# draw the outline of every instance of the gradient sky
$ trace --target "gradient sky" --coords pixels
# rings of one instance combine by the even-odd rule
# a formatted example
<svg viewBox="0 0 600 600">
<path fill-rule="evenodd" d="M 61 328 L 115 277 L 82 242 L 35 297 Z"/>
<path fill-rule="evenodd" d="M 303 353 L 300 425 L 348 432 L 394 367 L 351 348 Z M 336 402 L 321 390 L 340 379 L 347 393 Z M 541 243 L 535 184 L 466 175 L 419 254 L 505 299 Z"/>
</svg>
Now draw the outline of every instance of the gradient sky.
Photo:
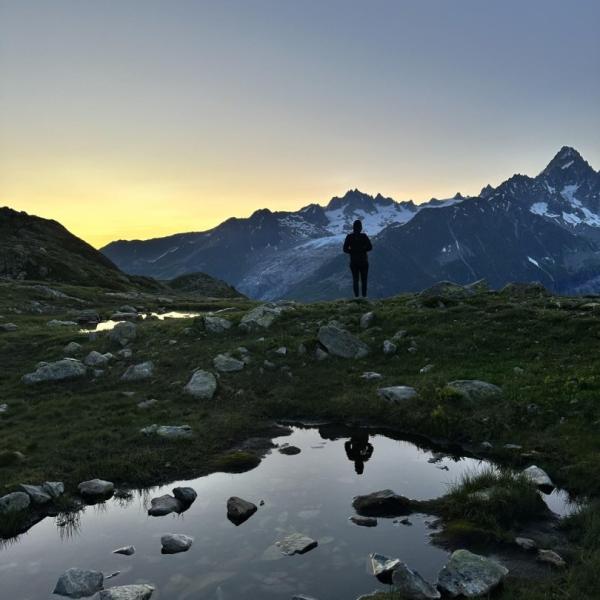
<svg viewBox="0 0 600 600">
<path fill-rule="evenodd" d="M 350 188 L 418 201 L 461 193 L 474 195 L 487 183 L 495 185 L 515 172 L 536 175 L 562 145 L 574 145 L 595 168 L 600 168 L 600 2 L 596 0 L 296 0 L 97 0 L 0 0 L 0 204 L 59 220 L 72 231 L 98 247 L 117 238 L 145 238 L 212 227 L 229 216 L 246 216 L 259 207 L 292 211 L 311 202 L 323 203 Z"/>
</svg>

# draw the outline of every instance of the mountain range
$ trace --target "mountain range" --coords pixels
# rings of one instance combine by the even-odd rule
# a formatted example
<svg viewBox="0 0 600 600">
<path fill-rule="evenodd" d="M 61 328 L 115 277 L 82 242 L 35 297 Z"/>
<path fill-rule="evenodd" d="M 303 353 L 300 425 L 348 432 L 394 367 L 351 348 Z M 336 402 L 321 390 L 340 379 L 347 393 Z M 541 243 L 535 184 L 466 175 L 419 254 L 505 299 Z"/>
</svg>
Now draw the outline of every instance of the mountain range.
<svg viewBox="0 0 600 600">
<path fill-rule="evenodd" d="M 226 281 L 248 296 L 265 300 L 287 298 L 303 300 L 329 299 L 349 295 L 348 259 L 341 253 L 341 245 L 354 220 L 359 218 L 375 244 L 371 259 L 371 295 L 380 297 L 422 289 L 440 280 L 468 283 L 484 277 L 493 288 L 511 281 L 539 281 L 558 293 L 596 292 L 600 290 L 600 173 L 594 170 L 574 148 L 564 146 L 537 176 L 514 175 L 495 188 L 487 184 L 478 196 L 468 197 L 457 194 L 452 198 L 415 204 L 411 201 L 399 202 L 381 195 L 371 196 L 355 189 L 331 199 L 327 205 L 311 204 L 295 212 L 260 209 L 247 218 L 230 218 L 211 230 L 178 234 L 155 239 L 112 242 L 100 250 L 126 273 L 169 279 L 194 272 L 203 272 Z"/>
</svg>

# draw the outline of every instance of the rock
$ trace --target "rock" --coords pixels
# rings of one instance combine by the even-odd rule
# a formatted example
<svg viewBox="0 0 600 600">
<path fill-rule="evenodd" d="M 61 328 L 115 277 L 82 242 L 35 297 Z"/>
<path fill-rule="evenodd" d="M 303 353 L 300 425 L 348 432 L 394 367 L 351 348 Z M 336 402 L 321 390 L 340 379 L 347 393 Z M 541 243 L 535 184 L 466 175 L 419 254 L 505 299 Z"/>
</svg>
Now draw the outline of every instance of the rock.
<svg viewBox="0 0 600 600">
<path fill-rule="evenodd" d="M 500 290 L 499 294 L 518 297 L 543 297 L 551 295 L 542 284 L 538 282 L 524 283 L 512 282 L 507 284 Z"/>
<path fill-rule="evenodd" d="M 402 562 L 398 559 L 392 559 L 384 555 L 376 553 L 369 554 L 369 556 L 371 571 L 374 576 L 379 578 L 389 576 L 393 570 L 395 568 Z"/>
<path fill-rule="evenodd" d="M 378 395 L 389 402 L 395 404 L 400 404 L 413 399 L 417 397 L 418 395 L 417 391 L 412 387 L 399 385 L 401 386 L 393 386 L 378 389 Z"/>
<path fill-rule="evenodd" d="M 140 402 L 137 405 L 138 408 L 144 410 L 150 408 L 158 403 L 158 399 L 148 399 L 148 400 Z"/>
<path fill-rule="evenodd" d="M 532 465 L 523 471 L 524 475 L 529 479 L 537 486 L 541 488 L 553 488 L 555 487 L 552 481 L 546 472 L 542 469 L 534 465 Z"/>
<path fill-rule="evenodd" d="M 392 341 L 388 340 L 384 340 L 383 345 L 383 353 L 386 355 L 391 355 L 396 353 L 397 351 L 397 346 Z"/>
<path fill-rule="evenodd" d="M 26 374 L 22 378 L 23 383 L 29 385 L 49 381 L 62 381 L 76 378 L 84 376 L 87 372 L 87 368 L 81 361 L 71 358 L 66 358 L 58 361 L 47 363 L 38 366 L 34 372 Z"/>
<path fill-rule="evenodd" d="M 16 325 L 12 323 L 2 323 L 4 324 L 0 324 L 0 332 L 13 332 L 17 330 L 18 329 L 17 325 Z"/>
<path fill-rule="evenodd" d="M 375 518 L 354 515 L 348 518 L 350 521 L 359 526 L 369 527 L 373 527 L 377 526 L 378 522 Z"/>
<path fill-rule="evenodd" d="M 407 335 L 407 331 L 405 330 L 399 330 L 393 335 L 391 339 L 393 342 L 397 342 L 401 340 Z"/>
<path fill-rule="evenodd" d="M 447 593 L 452 597 L 460 596 L 473 597 L 486 595 L 501 582 L 508 573 L 508 569 L 495 561 L 468 551 L 464 549 L 454 551 L 449 560 L 440 572 L 438 579 L 438 588 Z"/>
<path fill-rule="evenodd" d="M 554 551 L 545 549 L 539 549 L 538 552 L 537 558 L 539 561 L 547 563 L 557 568 L 565 568 L 566 564 L 562 557 Z"/>
<path fill-rule="evenodd" d="M 427 364 L 419 370 L 420 375 L 421 374 L 425 374 L 428 373 L 433 370 L 434 366 L 433 364 Z"/>
<path fill-rule="evenodd" d="M 152 361 L 148 361 L 138 364 L 129 366 L 125 372 L 121 377 L 121 380 L 126 381 L 138 381 L 147 379 L 153 376 L 154 369 L 154 365 Z"/>
<path fill-rule="evenodd" d="M 245 363 L 235 358 L 225 354 L 218 354 L 213 360 L 213 365 L 217 371 L 226 373 L 235 372 L 243 370 Z"/>
<path fill-rule="evenodd" d="M 54 319 L 47 322 L 47 326 L 54 327 L 64 327 L 77 326 L 77 323 L 73 321 L 69 321 L 59 320 Z"/>
<path fill-rule="evenodd" d="M 488 441 L 485 441 L 481 443 L 481 448 L 484 450 L 488 451 L 492 449 L 493 449 L 493 444 Z"/>
<path fill-rule="evenodd" d="M 278 450 L 281 454 L 288 455 L 295 455 L 300 453 L 301 449 L 297 447 L 292 445 L 284 444 Z"/>
<path fill-rule="evenodd" d="M 189 487 L 177 487 L 172 490 L 174 497 L 182 503 L 187 506 L 191 505 L 197 498 L 197 493 L 193 488 Z"/>
<path fill-rule="evenodd" d="M 110 320 L 115 321 L 137 321 L 140 317 L 139 313 L 135 312 L 129 312 L 117 311 L 110 316 Z M 150 318 L 152 317 L 147 317 Z"/>
<path fill-rule="evenodd" d="M 468 290 L 463 286 L 449 281 L 441 281 L 428 288 L 420 292 L 419 296 L 424 299 L 428 300 L 435 299 L 461 299 L 469 296 L 472 292 Z"/>
<path fill-rule="evenodd" d="M 227 518 L 236 525 L 240 525 L 251 517 L 257 510 L 257 505 L 238 497 L 230 497 L 227 502 Z"/>
<path fill-rule="evenodd" d="M 307 596 L 302 594 L 300 595 L 294 595 L 292 598 L 292 600 L 317 600 L 316 598 Z"/>
<path fill-rule="evenodd" d="M 42 486 L 43 490 L 47 494 L 53 499 L 60 497 L 64 492 L 65 488 L 63 482 L 44 482 Z"/>
<path fill-rule="evenodd" d="M 83 482 L 78 485 L 78 488 L 80 495 L 87 499 L 103 499 L 108 498 L 114 494 L 114 484 L 111 482 L 99 479 L 94 479 Z"/>
<path fill-rule="evenodd" d="M 181 502 L 175 497 L 168 495 L 164 495 L 162 496 L 151 499 L 151 507 L 147 510 L 149 516 L 164 516 L 174 512 L 179 513 L 183 512 L 183 507 Z"/>
<path fill-rule="evenodd" d="M 94 350 L 92 351 L 85 357 L 83 362 L 88 366 L 93 367 L 101 367 L 106 366 L 111 358 L 114 356 L 110 353 L 102 354 Z"/>
<path fill-rule="evenodd" d="M 318 334 L 318 340 L 325 348 L 329 354 L 343 358 L 352 358 L 357 359 L 362 358 L 368 355 L 369 349 L 367 345 L 344 329 L 334 325 L 325 325 L 320 328 Z"/>
<path fill-rule="evenodd" d="M 321 361 L 326 359 L 329 358 L 329 354 L 321 348 L 317 347 L 315 351 L 315 356 L 316 360 Z"/>
<path fill-rule="evenodd" d="M 24 492 L 19 491 L 17 492 L 13 492 L 0 497 L 0 515 L 26 510 L 30 505 L 31 501 L 30 496 Z"/>
<path fill-rule="evenodd" d="M 297 348 L 297 352 L 299 355 L 303 355 L 306 354 L 307 350 L 307 349 L 304 343 L 300 343 Z"/>
<path fill-rule="evenodd" d="M 112 551 L 113 554 L 117 554 L 129 556 L 135 554 L 135 547 L 131 545 L 130 546 L 126 546 L 118 548 Z"/>
<path fill-rule="evenodd" d="M 139 584 L 137 585 L 130 585 L 114 587 L 100 591 L 97 600 L 149 600 L 155 590 L 154 586 L 146 584 Z"/>
<path fill-rule="evenodd" d="M 281 356 L 286 356 L 287 354 L 287 348 L 284 346 L 278 348 L 273 352 Z"/>
<path fill-rule="evenodd" d="M 63 352 L 68 356 L 73 355 L 80 353 L 82 349 L 82 345 L 76 342 L 70 342 L 63 348 Z"/>
<path fill-rule="evenodd" d="M 368 380 L 366 381 L 377 380 L 381 379 L 384 377 L 382 375 L 376 372 L 370 371 L 365 371 L 360 377 L 363 379 Z"/>
<path fill-rule="evenodd" d="M 232 322 L 226 319 L 219 317 L 206 315 L 203 319 L 204 329 L 210 333 L 219 334 L 223 333 L 228 330 L 232 327 Z"/>
<path fill-rule="evenodd" d="M 360 327 L 363 329 L 367 329 L 372 325 L 375 318 L 375 316 L 374 312 L 370 311 L 371 312 L 364 313 L 360 318 Z"/>
<path fill-rule="evenodd" d="M 103 588 L 104 577 L 101 572 L 76 568 L 70 568 L 61 575 L 56 585 L 53 593 L 56 594 L 73 598 L 79 598 L 91 596 Z"/>
<path fill-rule="evenodd" d="M 184 391 L 196 398 L 201 399 L 212 399 L 217 388 L 217 381 L 214 375 L 208 371 L 200 370 L 196 370 L 192 375 L 190 380 L 184 388 Z"/>
<path fill-rule="evenodd" d="M 514 541 L 520 547 L 525 550 L 534 550 L 537 548 L 537 544 L 533 539 L 521 537 L 516 537 Z"/>
<path fill-rule="evenodd" d="M 29 497 L 32 503 L 40 505 L 49 503 L 53 499 L 45 490 L 42 486 L 31 485 L 25 484 L 18 485 L 19 491 L 26 493 Z"/>
<path fill-rule="evenodd" d="M 289 556 L 296 554 L 303 554 L 317 547 L 318 542 L 309 537 L 299 533 L 294 533 L 287 536 L 277 543 L 282 553 Z"/>
<path fill-rule="evenodd" d="M 278 307 L 273 307 L 266 305 L 261 305 L 251 310 L 243 316 L 240 325 L 241 328 L 247 331 L 255 331 L 259 329 L 265 329 L 270 327 L 281 314 L 282 309 Z"/>
<path fill-rule="evenodd" d="M 356 496 L 353 500 L 352 504 L 357 513 L 364 516 L 394 516 L 407 515 L 413 513 L 413 503 L 409 498 L 395 494 L 392 490 L 386 489 L 365 495 Z"/>
<path fill-rule="evenodd" d="M 477 380 L 456 380 L 447 384 L 447 389 L 459 395 L 472 402 L 482 402 L 496 400 L 502 398 L 502 389 L 496 385 Z"/>
<path fill-rule="evenodd" d="M 133 352 L 130 348 L 125 348 L 120 350 L 117 353 L 118 356 L 124 359 L 128 359 L 132 357 L 133 356 Z"/>
<path fill-rule="evenodd" d="M 164 425 L 160 426 L 155 424 L 141 429 L 140 432 L 145 435 L 155 435 L 169 439 L 188 438 L 193 436 L 193 430 L 189 425 L 173 426 Z"/>
<path fill-rule="evenodd" d="M 79 311 L 75 318 L 78 324 L 96 324 L 100 322 L 101 318 L 100 314 L 96 310 L 92 309 L 87 309 Z"/>
<path fill-rule="evenodd" d="M 187 551 L 192 545 L 194 540 L 192 537 L 181 534 L 166 534 L 161 537 L 162 553 L 165 554 L 172 554 Z"/>
<path fill-rule="evenodd" d="M 404 562 L 400 561 L 392 571 L 392 583 L 396 591 L 400 592 L 400 597 L 404 600 L 435 600 L 441 598 L 441 595 L 435 586 L 426 581 L 418 572 L 409 568 Z"/>
<path fill-rule="evenodd" d="M 0 414 L 6 413 L 8 409 L 8 404 L 4 403 L 3 403 L 1 404 L 0 405 Z"/>
<path fill-rule="evenodd" d="M 118 345 L 125 346 L 136 338 L 137 334 L 137 326 L 133 323 L 128 321 L 124 321 L 117 324 L 110 332 L 110 340 Z"/>
<path fill-rule="evenodd" d="M 513 368 L 513 372 L 514 374 L 519 376 L 524 374 L 524 369 L 518 366 Z"/>
</svg>

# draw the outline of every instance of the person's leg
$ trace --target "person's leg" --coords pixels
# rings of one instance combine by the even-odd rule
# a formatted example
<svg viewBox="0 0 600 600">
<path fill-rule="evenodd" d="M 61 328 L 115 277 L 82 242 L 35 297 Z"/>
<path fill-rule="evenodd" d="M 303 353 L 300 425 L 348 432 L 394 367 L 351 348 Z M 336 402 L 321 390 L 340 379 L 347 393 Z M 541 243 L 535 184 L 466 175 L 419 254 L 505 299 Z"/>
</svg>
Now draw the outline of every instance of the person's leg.
<svg viewBox="0 0 600 600">
<path fill-rule="evenodd" d="M 369 267 L 368 263 L 361 267 L 361 271 L 362 297 L 366 297 L 367 296 L 367 292 L 368 274 Z"/>
<path fill-rule="evenodd" d="M 354 296 L 357 297 L 359 296 L 359 268 L 357 265 L 351 264 L 350 267 L 352 274 L 353 282 L 353 286 Z"/>
</svg>

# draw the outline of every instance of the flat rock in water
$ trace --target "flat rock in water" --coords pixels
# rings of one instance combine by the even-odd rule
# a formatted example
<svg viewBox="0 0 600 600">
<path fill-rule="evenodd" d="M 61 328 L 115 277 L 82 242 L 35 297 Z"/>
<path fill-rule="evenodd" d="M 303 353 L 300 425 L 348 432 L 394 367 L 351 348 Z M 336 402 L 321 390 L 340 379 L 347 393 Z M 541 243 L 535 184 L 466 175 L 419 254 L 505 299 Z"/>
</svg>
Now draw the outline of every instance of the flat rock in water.
<svg viewBox="0 0 600 600">
<path fill-rule="evenodd" d="M 245 364 L 244 362 L 235 358 L 225 354 L 218 354 L 213 360 L 213 365 L 215 369 L 221 372 L 227 373 L 240 371 L 244 369 Z"/>
<path fill-rule="evenodd" d="M 554 488 L 554 484 L 546 472 L 542 469 L 534 465 L 532 465 L 523 471 L 524 475 L 529 479 L 537 486 L 541 488 Z"/>
<path fill-rule="evenodd" d="M 30 496 L 24 492 L 13 492 L 0 497 L 0 515 L 14 512 L 18 512 L 26 509 L 30 506 L 31 502 Z"/>
<path fill-rule="evenodd" d="M 99 479 L 95 479 L 83 482 L 78 485 L 78 489 L 81 496 L 91 499 L 103 499 L 112 496 L 114 492 L 114 484 L 111 482 Z"/>
<path fill-rule="evenodd" d="M 132 545 L 128 546 L 126 546 L 118 548 L 112 551 L 113 554 L 118 554 L 128 556 L 135 554 L 135 547 Z"/>
<path fill-rule="evenodd" d="M 284 444 L 278 449 L 279 453 L 286 455 L 295 455 L 300 453 L 301 449 L 297 447 L 292 445 Z"/>
<path fill-rule="evenodd" d="M 359 526 L 369 527 L 373 527 L 377 526 L 378 522 L 376 518 L 353 515 L 353 516 L 349 517 L 350 521 Z"/>
<path fill-rule="evenodd" d="M 438 588 L 454 597 L 462 595 L 469 598 L 486 595 L 502 581 L 508 573 L 508 569 L 497 562 L 480 555 L 474 554 L 464 549 L 460 549 L 452 553 L 450 559 L 440 572 L 438 579 Z"/>
<path fill-rule="evenodd" d="M 182 503 L 175 497 L 168 495 L 164 495 L 159 497 L 151 499 L 151 506 L 148 510 L 148 515 L 153 516 L 164 516 L 174 512 L 179 513 L 183 511 Z"/>
<path fill-rule="evenodd" d="M 194 541 L 192 537 L 181 534 L 166 534 L 161 537 L 162 553 L 165 554 L 171 554 L 188 551 Z"/>
<path fill-rule="evenodd" d="M 50 502 L 52 498 L 51 497 L 42 486 L 31 485 L 25 484 L 19 484 L 19 490 L 27 494 L 33 504 L 45 504 Z"/>
<path fill-rule="evenodd" d="M 205 330 L 211 333 L 219 334 L 223 333 L 232 327 L 232 323 L 228 320 L 221 317 L 212 316 L 207 315 L 203 319 Z"/>
<path fill-rule="evenodd" d="M 278 543 L 279 548 L 282 553 L 289 556 L 296 554 L 303 554 L 315 548 L 318 544 L 318 542 L 309 537 L 299 533 L 294 533 L 287 536 Z"/>
<path fill-rule="evenodd" d="M 227 502 L 227 518 L 236 525 L 240 525 L 252 516 L 257 510 L 257 505 L 238 497 L 230 497 Z"/>
<path fill-rule="evenodd" d="M 318 333 L 318 340 L 325 348 L 329 354 L 343 358 L 354 359 L 363 358 L 369 354 L 369 347 L 362 341 L 351 334 L 347 331 L 335 325 L 329 325 L 321 326 Z"/>
<path fill-rule="evenodd" d="M 154 369 L 154 365 L 152 361 L 148 361 L 138 364 L 129 366 L 123 375 L 122 374 L 121 380 L 126 381 L 138 381 L 147 379 L 153 376 Z"/>
<path fill-rule="evenodd" d="M 378 553 L 373 553 L 369 555 L 371 571 L 373 575 L 379 578 L 389 576 L 393 570 L 395 568 L 402 562 L 398 559 L 393 559 Z"/>
<path fill-rule="evenodd" d="M 175 487 L 172 491 L 175 498 L 176 498 L 185 505 L 191 505 L 195 501 L 197 497 L 197 493 L 193 488 L 189 487 Z"/>
<path fill-rule="evenodd" d="M 367 516 L 387 516 L 391 517 L 411 514 L 413 512 L 413 504 L 411 500 L 403 496 L 397 494 L 391 490 L 387 489 L 368 494 L 356 496 L 353 500 L 352 504 L 354 508 L 360 515 Z"/>
<path fill-rule="evenodd" d="M 22 382 L 28 385 L 49 381 L 60 381 L 72 379 L 84 376 L 87 372 L 87 368 L 81 361 L 71 358 L 67 358 L 54 362 L 44 363 L 38 367 L 34 372 L 26 374 L 22 378 Z"/>
<path fill-rule="evenodd" d="M 400 385 L 398 386 L 392 386 L 378 389 L 378 395 L 384 399 L 391 403 L 398 404 L 411 400 L 417 397 L 418 395 L 417 391 L 413 388 L 409 386 Z"/>
<path fill-rule="evenodd" d="M 400 561 L 398 565 L 392 570 L 392 583 L 395 589 L 400 593 L 400 597 L 404 600 L 436 600 L 442 597 L 434 585 L 425 580 L 418 572 L 409 568 L 404 562 Z"/>
<path fill-rule="evenodd" d="M 196 398 L 201 399 L 212 399 L 217 388 L 217 381 L 214 375 L 208 371 L 200 370 L 196 370 L 192 375 L 191 379 L 184 388 L 184 391 Z"/>
<path fill-rule="evenodd" d="M 502 397 L 502 389 L 494 384 L 478 380 L 456 380 L 447 384 L 446 388 L 472 402 L 477 402 L 497 400 Z"/>
<path fill-rule="evenodd" d="M 144 584 L 140 584 L 138 585 L 131 585 L 108 588 L 99 592 L 98 600 L 149 600 L 155 590 L 155 586 Z"/>
<path fill-rule="evenodd" d="M 66 596 L 72 598 L 79 598 L 91 596 L 103 588 L 104 577 L 101 572 L 76 568 L 71 568 L 66 571 L 60 576 L 53 592 L 55 594 Z"/>
</svg>

